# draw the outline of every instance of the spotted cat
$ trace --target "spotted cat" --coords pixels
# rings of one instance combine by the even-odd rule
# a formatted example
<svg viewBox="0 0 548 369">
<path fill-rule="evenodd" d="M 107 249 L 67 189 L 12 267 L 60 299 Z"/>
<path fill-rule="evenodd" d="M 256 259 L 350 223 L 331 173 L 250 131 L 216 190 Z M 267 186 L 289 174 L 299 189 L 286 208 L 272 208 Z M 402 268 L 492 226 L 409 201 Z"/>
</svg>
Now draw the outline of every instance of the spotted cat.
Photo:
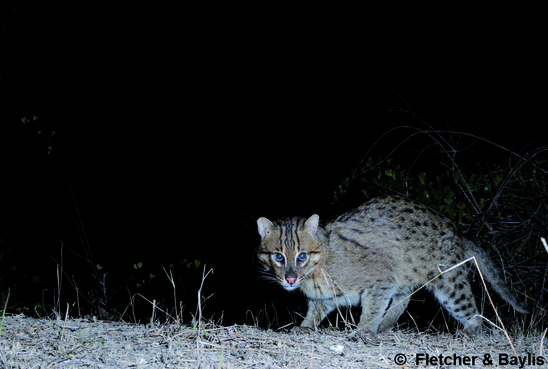
<svg viewBox="0 0 548 369">
<path fill-rule="evenodd" d="M 258 219 L 258 230 L 261 237 L 258 258 L 264 269 L 288 291 L 300 289 L 308 299 L 308 311 L 298 331 L 317 327 L 324 318 L 338 306 L 356 306 L 361 304 L 362 310 L 357 333 L 366 336 L 373 336 L 392 327 L 407 307 L 410 293 L 417 287 L 423 285 L 447 269 L 470 257 L 475 256 L 481 271 L 493 288 L 519 312 L 528 313 L 528 307 L 511 293 L 488 255 L 473 243 L 458 235 L 455 224 L 443 215 L 420 203 L 404 197 L 388 196 L 371 200 L 332 221 L 323 228 L 319 224 L 319 215 L 313 215 L 309 218 L 285 218 L 272 222 L 265 218 Z M 430 282 L 427 287 L 451 315 L 464 325 L 464 329 L 476 334 L 482 325 L 466 273 L 467 264 L 449 271 Z"/>
</svg>

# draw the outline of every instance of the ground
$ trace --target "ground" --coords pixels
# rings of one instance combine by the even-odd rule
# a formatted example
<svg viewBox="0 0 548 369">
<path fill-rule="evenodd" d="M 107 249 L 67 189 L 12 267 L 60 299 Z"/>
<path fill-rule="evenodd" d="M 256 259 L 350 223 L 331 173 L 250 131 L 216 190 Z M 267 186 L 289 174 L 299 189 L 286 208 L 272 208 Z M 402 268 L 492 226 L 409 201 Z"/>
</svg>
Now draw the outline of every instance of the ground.
<svg viewBox="0 0 548 369">
<path fill-rule="evenodd" d="M 494 367 L 515 368 L 548 367 L 544 362 L 544 337 L 510 337 L 515 351 L 504 333 L 496 331 L 474 338 L 461 333 L 451 334 L 414 333 L 397 330 L 378 336 L 375 340 L 364 342 L 349 338 L 349 332 L 330 330 L 302 334 L 268 331 L 249 326 L 217 327 L 206 323 L 200 328 L 173 324 L 149 325 L 101 321 L 35 319 L 22 316 L 5 316 L 0 336 L 0 368 L 43 368 L 47 367 L 64 368 L 399 368 L 440 368 Z"/>
</svg>

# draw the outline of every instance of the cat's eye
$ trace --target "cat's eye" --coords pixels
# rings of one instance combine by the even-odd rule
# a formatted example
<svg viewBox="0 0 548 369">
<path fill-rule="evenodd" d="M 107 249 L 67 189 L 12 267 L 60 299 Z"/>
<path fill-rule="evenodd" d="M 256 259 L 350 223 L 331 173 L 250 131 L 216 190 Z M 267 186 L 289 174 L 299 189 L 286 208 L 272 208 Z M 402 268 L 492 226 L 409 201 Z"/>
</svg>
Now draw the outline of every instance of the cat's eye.
<svg viewBox="0 0 548 369">
<path fill-rule="evenodd" d="M 304 262 L 307 258 L 307 254 L 305 253 L 300 253 L 297 257 L 298 262 Z"/>
<path fill-rule="evenodd" d="M 282 263 L 284 261 L 284 257 L 283 255 L 279 253 L 275 253 L 274 256 L 275 261 Z"/>
</svg>

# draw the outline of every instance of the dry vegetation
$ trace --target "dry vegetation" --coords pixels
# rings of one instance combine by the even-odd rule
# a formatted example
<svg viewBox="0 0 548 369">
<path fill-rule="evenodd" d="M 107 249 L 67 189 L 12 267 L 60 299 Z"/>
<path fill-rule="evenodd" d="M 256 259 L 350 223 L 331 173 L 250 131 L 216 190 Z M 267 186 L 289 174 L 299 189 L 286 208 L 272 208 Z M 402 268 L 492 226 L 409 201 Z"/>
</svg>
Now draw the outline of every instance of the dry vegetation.
<svg viewBox="0 0 548 369">
<path fill-rule="evenodd" d="M 0 368 L 43 368 L 47 367 L 88 368 L 199 368 L 403 368 L 426 367 L 425 362 L 416 363 L 417 354 L 428 354 L 431 360 L 448 360 L 442 367 L 465 368 L 473 365 L 453 361 L 455 356 L 463 360 L 476 357 L 476 367 L 541 367 L 544 351 L 544 335 L 511 337 L 515 351 L 505 335 L 497 330 L 476 338 L 460 335 L 415 333 L 398 330 L 378 336 L 375 340 L 368 342 L 357 341 L 350 338 L 348 332 L 336 330 L 327 330 L 299 335 L 264 330 L 249 326 L 218 327 L 206 324 L 201 327 L 180 326 L 176 324 L 142 325 L 103 321 L 34 319 L 21 316 L 5 317 L 0 342 Z M 501 354 L 510 360 L 516 355 L 526 362 L 505 365 L 498 360 Z M 406 365 L 400 365 L 395 363 L 398 354 L 405 354 Z M 492 366 L 482 363 L 487 354 L 492 360 Z M 429 367 L 440 367 L 431 361 Z"/>
</svg>

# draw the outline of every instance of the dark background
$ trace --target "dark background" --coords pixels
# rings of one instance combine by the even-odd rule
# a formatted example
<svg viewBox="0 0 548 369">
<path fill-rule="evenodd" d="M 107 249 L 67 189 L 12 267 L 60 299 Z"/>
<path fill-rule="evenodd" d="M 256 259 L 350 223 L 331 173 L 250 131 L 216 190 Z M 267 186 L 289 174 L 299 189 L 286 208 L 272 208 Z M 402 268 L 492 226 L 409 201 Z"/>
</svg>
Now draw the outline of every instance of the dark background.
<svg viewBox="0 0 548 369">
<path fill-rule="evenodd" d="M 340 204 L 332 204 L 333 193 L 365 155 L 407 157 L 423 150 L 429 142 L 426 135 L 409 136 L 428 129 L 462 131 L 518 151 L 547 144 L 545 62 L 541 49 L 529 36 L 537 31 L 534 21 L 518 36 L 505 27 L 495 36 L 466 43 L 452 33 L 442 41 L 426 39 L 424 49 L 403 34 L 381 42 L 365 30 L 336 33 L 300 29 L 299 22 L 290 21 L 293 32 L 275 22 L 258 29 L 265 19 L 237 19 L 223 16 L 223 9 L 197 14 L 191 10 L 133 8 L 89 9 L 82 7 L 56 9 L 22 1 L 2 4 L 0 154 L 2 195 L 0 199 L 0 246 L 4 250 L 2 288 L 11 287 L 10 305 L 14 309 L 35 304 L 51 307 L 57 294 L 57 265 L 63 263 L 62 305 L 76 301 L 75 283 L 83 292 L 96 282 L 91 266 L 101 265 L 97 275 L 105 275 L 111 308 L 122 313 L 136 292 L 173 307 L 172 287 L 161 267 L 173 267 L 178 297 L 193 314 L 204 263 L 215 272 L 205 281 L 208 314 L 224 315 L 224 323 L 243 322 L 266 305 L 302 303 L 302 298 L 258 279 L 253 251 L 259 243 L 255 220 L 259 217 L 320 214 L 323 219 L 333 218 L 364 201 L 355 195 Z M 506 152 L 481 141 L 476 148 L 476 160 L 505 160 Z M 417 170 L 440 170 L 440 158 L 434 151 L 427 151 L 415 165 Z M 145 315 L 150 316 L 150 305 L 137 300 Z M 39 121 L 23 124 L 20 118 L 37 116 Z M 200 267 L 186 264 L 200 259 Z"/>
</svg>

